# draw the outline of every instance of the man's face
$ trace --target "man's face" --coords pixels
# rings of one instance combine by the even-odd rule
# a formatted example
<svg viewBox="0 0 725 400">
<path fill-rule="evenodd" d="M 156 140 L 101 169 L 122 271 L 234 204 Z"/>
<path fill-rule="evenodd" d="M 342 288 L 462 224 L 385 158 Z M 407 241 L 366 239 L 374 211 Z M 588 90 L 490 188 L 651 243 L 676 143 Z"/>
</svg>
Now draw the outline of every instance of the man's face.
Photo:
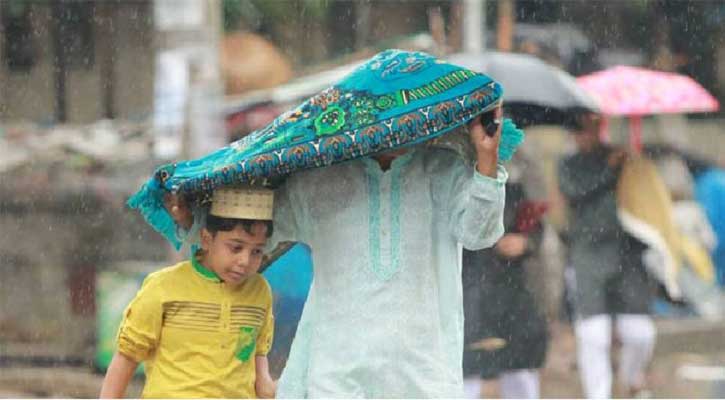
<svg viewBox="0 0 725 400">
<path fill-rule="evenodd" d="M 250 276 L 258 272 L 262 262 L 263 250 L 267 241 L 267 226 L 260 222 L 252 225 L 251 234 L 244 230 L 243 226 L 237 225 L 232 231 L 218 231 L 214 236 L 204 228 L 201 234 L 204 255 L 203 262 L 204 266 L 212 270 L 225 282 L 233 286 L 241 284 Z"/>
<path fill-rule="evenodd" d="M 581 126 L 580 129 L 573 133 L 574 140 L 580 152 L 588 152 L 596 148 L 600 144 L 599 131 L 601 122 L 601 118 L 597 115 L 593 114 L 587 114 L 580 117 L 580 122 Z"/>
<path fill-rule="evenodd" d="M 574 140 L 579 151 L 584 152 L 588 152 L 594 149 L 599 143 L 599 137 L 597 132 L 591 131 L 581 131 L 573 134 Z"/>
</svg>

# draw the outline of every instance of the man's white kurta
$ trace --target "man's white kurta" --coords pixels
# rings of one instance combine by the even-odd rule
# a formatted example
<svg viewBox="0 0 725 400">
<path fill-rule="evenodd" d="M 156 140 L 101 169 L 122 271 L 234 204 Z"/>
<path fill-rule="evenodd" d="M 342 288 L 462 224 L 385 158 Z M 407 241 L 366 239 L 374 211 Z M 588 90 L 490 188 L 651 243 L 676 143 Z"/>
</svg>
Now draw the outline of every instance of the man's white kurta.
<svg viewBox="0 0 725 400">
<path fill-rule="evenodd" d="M 504 185 L 508 174 L 501 166 L 495 179 L 480 175 L 454 152 L 438 149 L 416 149 L 394 160 L 389 170 L 383 172 L 375 160 L 364 159 L 292 175 L 276 195 L 274 242 L 297 239 L 313 248 L 314 278 L 288 361 L 279 383 L 277 397 L 462 397 L 463 318 L 461 273 L 458 257 L 457 242 L 472 250 L 493 246 L 503 233 Z"/>
</svg>

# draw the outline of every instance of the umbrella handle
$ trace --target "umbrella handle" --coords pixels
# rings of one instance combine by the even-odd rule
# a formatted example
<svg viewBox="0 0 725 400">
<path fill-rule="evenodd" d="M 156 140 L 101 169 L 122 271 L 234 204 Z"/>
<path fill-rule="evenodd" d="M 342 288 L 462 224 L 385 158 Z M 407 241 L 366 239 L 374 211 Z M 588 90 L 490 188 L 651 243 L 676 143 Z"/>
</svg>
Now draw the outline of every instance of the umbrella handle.
<svg viewBox="0 0 725 400">
<path fill-rule="evenodd" d="M 602 115 L 601 120 L 599 127 L 599 137 L 601 142 L 604 143 L 609 143 L 611 140 L 609 129 L 609 117 Z"/>
<path fill-rule="evenodd" d="M 630 146 L 632 150 L 635 154 L 640 154 L 642 150 L 642 119 L 640 115 L 635 115 L 630 117 L 629 122 L 629 136 Z"/>
</svg>

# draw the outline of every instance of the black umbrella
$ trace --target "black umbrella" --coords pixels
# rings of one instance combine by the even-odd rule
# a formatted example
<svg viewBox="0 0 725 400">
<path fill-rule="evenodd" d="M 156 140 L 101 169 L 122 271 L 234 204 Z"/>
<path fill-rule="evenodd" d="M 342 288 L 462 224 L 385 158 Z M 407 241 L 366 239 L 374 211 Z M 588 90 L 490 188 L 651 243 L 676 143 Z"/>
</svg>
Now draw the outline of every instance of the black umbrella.
<svg viewBox="0 0 725 400">
<path fill-rule="evenodd" d="M 599 112 L 599 108 L 595 100 L 577 85 L 574 77 L 561 69 L 550 65 L 532 55 L 487 51 L 480 53 L 459 53 L 446 57 L 449 62 L 484 73 L 500 83 L 504 89 L 504 106 L 511 117 L 520 125 L 524 126 L 538 124 L 565 124 L 573 113 L 585 111 Z"/>
</svg>

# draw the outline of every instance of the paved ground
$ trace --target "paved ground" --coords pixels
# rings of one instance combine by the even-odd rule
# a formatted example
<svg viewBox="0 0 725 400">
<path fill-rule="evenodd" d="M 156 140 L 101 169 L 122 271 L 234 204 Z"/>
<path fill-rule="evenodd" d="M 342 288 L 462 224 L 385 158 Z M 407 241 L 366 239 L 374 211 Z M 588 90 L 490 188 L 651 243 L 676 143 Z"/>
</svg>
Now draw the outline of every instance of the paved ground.
<svg viewBox="0 0 725 400">
<path fill-rule="evenodd" d="M 679 320 L 675 321 L 658 321 L 658 343 L 649 376 L 654 396 L 660 398 L 725 398 L 725 323 L 712 323 L 696 320 Z M 0 367 L 0 398 L 90 398 L 97 397 L 103 377 L 86 367 L 34 367 L 13 364 Z M 554 329 L 552 345 L 546 367 L 542 373 L 542 396 L 548 398 L 576 398 L 581 396 L 575 361 L 575 343 L 570 327 L 562 326 Z M 143 381 L 139 379 L 133 382 L 127 397 L 138 397 Z M 622 393 L 615 391 L 615 396 L 624 397 Z"/>
<path fill-rule="evenodd" d="M 658 321 L 658 342 L 648 376 L 653 396 L 659 398 L 725 398 L 725 323 L 709 323 L 701 321 L 677 320 L 679 321 Z M 576 366 L 575 340 L 570 326 L 554 328 L 552 344 L 546 366 L 542 373 L 542 396 L 548 398 L 577 398 L 583 396 Z M 615 386 L 614 397 L 629 397 Z M 617 357 L 616 346 L 614 346 L 613 357 Z"/>
</svg>

